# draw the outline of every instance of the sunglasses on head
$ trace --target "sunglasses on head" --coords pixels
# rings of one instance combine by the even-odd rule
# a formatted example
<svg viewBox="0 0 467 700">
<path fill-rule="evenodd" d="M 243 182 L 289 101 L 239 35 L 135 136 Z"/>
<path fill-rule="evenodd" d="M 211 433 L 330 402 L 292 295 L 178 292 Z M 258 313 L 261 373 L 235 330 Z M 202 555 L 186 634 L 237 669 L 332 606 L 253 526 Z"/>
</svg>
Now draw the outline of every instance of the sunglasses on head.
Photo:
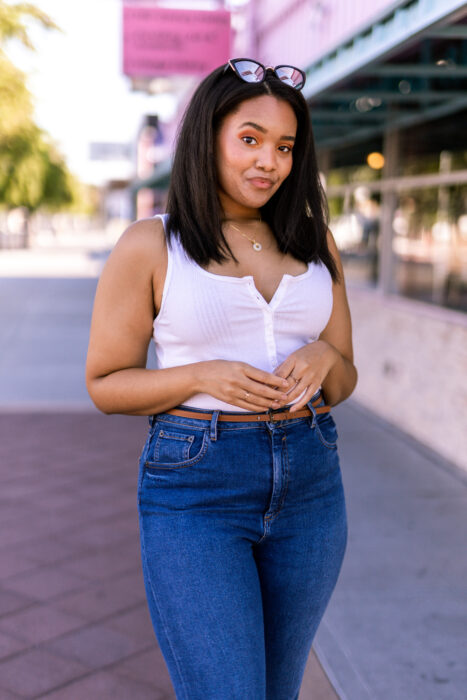
<svg viewBox="0 0 467 700">
<path fill-rule="evenodd" d="M 265 79 L 267 70 L 271 70 L 277 78 L 286 84 L 300 91 L 305 84 L 306 76 L 304 72 L 298 68 L 290 65 L 279 65 L 275 67 L 265 66 L 259 62 L 251 59 L 243 58 L 230 59 L 224 70 L 224 74 L 230 67 L 238 77 L 245 82 L 252 83 L 262 83 Z"/>
</svg>

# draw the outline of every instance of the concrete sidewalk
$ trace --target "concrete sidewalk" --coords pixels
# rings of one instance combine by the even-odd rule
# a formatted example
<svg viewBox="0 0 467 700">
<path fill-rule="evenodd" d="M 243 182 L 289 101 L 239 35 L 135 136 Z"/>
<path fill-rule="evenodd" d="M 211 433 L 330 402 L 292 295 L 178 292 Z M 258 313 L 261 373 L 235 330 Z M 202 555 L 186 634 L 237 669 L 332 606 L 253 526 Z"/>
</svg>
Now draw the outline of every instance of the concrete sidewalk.
<svg viewBox="0 0 467 700">
<path fill-rule="evenodd" d="M 147 419 L 122 416 L 105 416 L 92 412 L 49 413 L 2 414 L 0 425 L 0 698 L 47 698 L 59 700 L 150 700 L 175 700 L 172 685 L 150 623 L 141 573 L 136 503 L 137 462 L 147 429 Z M 313 652 L 308 665 L 300 700 L 336 700 L 336 695 Z"/>
<path fill-rule="evenodd" d="M 170 681 L 149 623 L 140 573 L 135 496 L 136 461 L 146 429 L 146 419 L 121 416 L 105 417 L 93 411 L 84 387 L 83 372 L 95 276 L 77 278 L 39 277 L 0 279 L 0 571 L 0 698 L 124 698 L 130 700 L 173 697 Z M 467 479 L 465 474 L 351 401 L 335 408 L 349 521 L 349 545 L 339 581 L 316 638 L 315 651 L 335 690 L 312 653 L 299 700 L 456 700 L 465 700 L 467 684 L 465 653 L 467 646 L 467 562 L 465 543 L 467 528 Z"/>
<path fill-rule="evenodd" d="M 118 698 L 133 700 L 174 698 L 170 680 L 151 628 L 140 570 L 136 507 L 136 461 L 146 430 L 146 419 L 121 416 L 106 417 L 96 413 L 17 413 L 0 416 L 0 699 L 49 697 L 66 700 Z M 349 546 L 340 579 L 313 646 L 332 686 L 312 653 L 299 700 L 334 700 L 338 697 L 354 700 L 460 700 L 465 698 L 466 580 L 465 544 L 467 487 L 459 477 L 434 462 L 416 447 L 351 404 L 335 408 L 349 515 Z"/>
<path fill-rule="evenodd" d="M 349 401 L 333 409 L 339 432 L 340 453 L 348 509 L 349 529 L 348 548 L 339 580 L 315 641 L 315 650 L 343 700 L 464 700 L 467 696 L 467 563 L 466 544 L 467 522 L 467 475 L 395 428 L 378 419 L 354 402 Z"/>
</svg>

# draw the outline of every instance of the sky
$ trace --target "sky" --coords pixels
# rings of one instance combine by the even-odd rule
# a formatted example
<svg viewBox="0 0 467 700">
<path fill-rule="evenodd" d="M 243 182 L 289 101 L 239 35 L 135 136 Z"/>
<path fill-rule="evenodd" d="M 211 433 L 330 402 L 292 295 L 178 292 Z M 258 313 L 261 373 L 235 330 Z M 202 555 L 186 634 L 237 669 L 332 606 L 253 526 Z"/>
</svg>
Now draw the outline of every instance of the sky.
<svg viewBox="0 0 467 700">
<path fill-rule="evenodd" d="M 130 91 L 130 81 L 121 71 L 121 0 L 34 0 L 36 5 L 48 14 L 62 29 L 63 33 L 46 31 L 31 24 L 30 34 L 37 49 L 35 53 L 10 45 L 9 54 L 18 66 L 29 74 L 28 86 L 34 97 L 36 122 L 48 132 L 66 158 L 70 169 L 84 181 L 99 184 L 109 176 L 109 165 L 89 161 L 89 142 L 133 142 L 144 113 L 157 113 L 170 119 L 171 105 L 167 96 L 152 96 Z M 132 174 L 131 166 L 115 163 L 111 177 L 124 177 Z M 194 1 L 187 4 L 194 8 L 203 6 L 203 2 Z"/>
</svg>

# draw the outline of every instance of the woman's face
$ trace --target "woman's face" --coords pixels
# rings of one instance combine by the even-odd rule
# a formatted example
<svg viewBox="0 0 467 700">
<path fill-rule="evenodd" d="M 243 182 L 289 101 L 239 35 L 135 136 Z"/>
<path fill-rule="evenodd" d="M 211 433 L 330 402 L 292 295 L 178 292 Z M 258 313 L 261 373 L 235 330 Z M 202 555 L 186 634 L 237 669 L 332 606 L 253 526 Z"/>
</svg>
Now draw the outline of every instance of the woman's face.
<svg viewBox="0 0 467 700">
<path fill-rule="evenodd" d="M 257 215 L 257 210 L 265 204 L 279 188 L 292 170 L 292 153 L 297 127 L 297 120 L 293 109 L 287 102 L 268 95 L 250 99 L 241 103 L 235 112 L 229 114 L 222 123 L 217 133 L 216 152 L 220 200 L 225 214 L 234 217 L 244 218 Z"/>
</svg>

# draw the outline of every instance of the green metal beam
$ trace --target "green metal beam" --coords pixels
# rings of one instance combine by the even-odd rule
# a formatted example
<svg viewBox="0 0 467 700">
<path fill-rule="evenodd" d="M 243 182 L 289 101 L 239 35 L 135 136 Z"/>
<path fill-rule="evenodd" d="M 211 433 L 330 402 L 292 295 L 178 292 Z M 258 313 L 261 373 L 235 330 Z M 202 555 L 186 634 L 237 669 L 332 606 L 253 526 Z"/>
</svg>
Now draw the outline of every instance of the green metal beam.
<svg viewBox="0 0 467 700">
<path fill-rule="evenodd" d="M 320 109 L 311 109 L 311 115 L 314 120 L 326 120 L 327 122 L 340 121 L 344 121 L 348 122 L 352 121 L 359 122 L 378 122 L 386 120 L 388 115 L 386 111 L 374 110 L 366 112 L 344 111 Z"/>
<path fill-rule="evenodd" d="M 456 25 L 452 26 L 446 26 L 433 29 L 426 32 L 424 36 L 432 38 L 444 39 L 463 40 L 467 39 L 467 25 Z"/>
<path fill-rule="evenodd" d="M 465 97 L 465 91 L 457 90 L 437 90 L 415 91 L 407 94 L 403 94 L 398 92 L 392 92 L 385 89 L 379 90 L 373 87 L 370 90 L 363 87 L 360 89 L 355 89 L 339 90 L 331 92 L 324 92 L 316 96 L 310 101 L 312 106 L 316 102 L 340 102 L 351 101 L 362 97 L 377 98 L 387 101 L 402 103 L 403 102 L 421 102 L 442 101 Z"/>
<path fill-rule="evenodd" d="M 388 129 L 401 129 L 406 128 L 459 111 L 467 106 L 467 96 L 456 100 L 452 100 L 445 103 L 428 109 L 428 110 L 412 115 L 405 114 L 401 117 L 397 117 L 397 112 L 392 114 L 385 125 L 381 125 L 370 127 L 366 127 L 349 132 L 348 131 L 341 137 L 338 136 L 327 139 L 321 139 L 316 135 L 317 146 L 320 148 L 332 148 L 355 143 L 363 142 L 371 138 L 382 134 L 384 127 Z"/>
<path fill-rule="evenodd" d="M 312 122 L 314 133 L 315 139 L 320 147 L 323 145 L 322 139 L 334 139 L 332 138 L 340 139 L 341 137 L 345 137 L 349 134 L 348 125 L 334 125 L 316 124 L 314 119 L 312 117 Z M 380 128 L 377 132 L 381 132 Z"/>
<path fill-rule="evenodd" d="M 467 66 L 461 65 L 444 65 L 400 64 L 394 64 L 376 65 L 372 65 L 363 67 L 359 69 L 359 76 L 363 75 L 367 75 L 391 77 L 397 77 L 401 79 L 411 76 L 417 77 L 440 78 L 450 78 L 454 79 L 467 77 Z"/>
<path fill-rule="evenodd" d="M 135 180 L 132 184 L 130 190 L 135 193 L 141 189 L 150 188 L 148 189 L 159 188 L 163 189 L 169 186 L 172 164 L 171 160 L 169 159 L 158 164 L 151 175 L 147 178 L 143 180 Z"/>
<path fill-rule="evenodd" d="M 382 59 L 388 60 L 403 47 L 408 48 L 421 40 L 429 30 L 436 30 L 436 24 L 457 21 L 465 16 L 467 11 L 465 0 L 413 0 L 390 12 L 380 20 L 365 27 L 349 41 L 339 45 L 308 67 L 306 72 L 309 79 L 303 90 L 306 100 L 312 99 L 330 87 L 361 73 L 364 69 L 371 74 L 370 64 L 377 61 L 379 66 Z M 452 77 L 448 73 L 449 69 L 445 69 L 442 77 Z M 459 71 L 453 77 L 460 77 L 464 75 Z"/>
</svg>

